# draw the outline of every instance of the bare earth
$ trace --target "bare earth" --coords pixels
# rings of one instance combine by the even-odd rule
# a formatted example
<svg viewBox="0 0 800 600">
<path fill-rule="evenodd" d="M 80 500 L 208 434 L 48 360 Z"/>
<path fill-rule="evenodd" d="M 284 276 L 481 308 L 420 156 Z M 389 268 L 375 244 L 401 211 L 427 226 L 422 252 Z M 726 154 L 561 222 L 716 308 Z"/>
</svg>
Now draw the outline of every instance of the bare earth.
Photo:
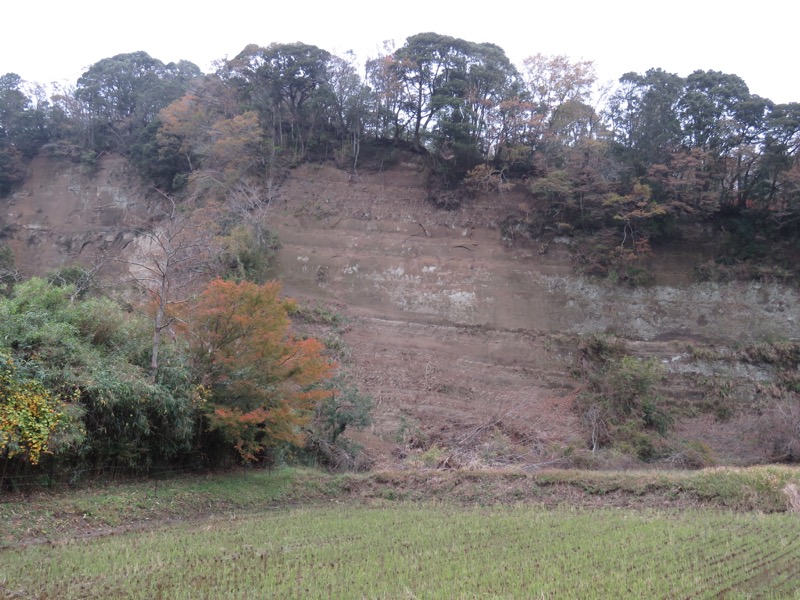
<svg viewBox="0 0 800 600">
<path fill-rule="evenodd" d="M 582 382 L 574 376 L 577 337 L 597 332 L 623 338 L 634 354 L 660 359 L 669 373 L 663 387 L 678 400 L 698 397 L 698 380 L 723 375 L 749 386 L 770 373 L 693 360 L 688 349 L 693 345 L 721 347 L 768 338 L 800 339 L 797 291 L 775 285 L 692 284 L 691 270 L 700 249 L 676 247 L 662 250 L 656 264 L 657 286 L 633 290 L 574 276 L 568 237 L 523 243 L 500 226 L 509 215 L 524 216 L 528 205 L 522 190 L 485 194 L 452 211 L 437 210 L 428 202 L 421 170 L 410 161 L 383 172 L 363 172 L 356 178 L 331 166 L 307 165 L 293 170 L 271 206 L 270 226 L 278 232 L 281 244 L 275 275 L 283 280 L 285 293 L 307 303 L 317 302 L 346 317 L 344 325 L 319 332 L 335 340 L 343 363 L 377 403 L 373 428 L 354 436 L 367 447 L 378 466 L 404 466 L 422 460 L 447 466 L 525 465 L 560 464 L 571 451 L 587 449 L 587 435 L 572 406 Z M 72 162 L 36 158 L 30 166 L 31 174 L 23 189 L 3 204 L 0 225 L 24 275 L 38 274 L 80 260 L 87 262 L 105 248 L 124 248 L 134 239 L 133 226 L 147 221 L 157 200 L 134 189 L 124 160 L 112 157 L 102 160 L 93 175 Z M 755 417 L 748 414 L 723 423 L 708 414 L 677 422 L 674 436 L 707 444 L 721 464 L 763 461 L 767 451 L 752 430 Z"/>
</svg>

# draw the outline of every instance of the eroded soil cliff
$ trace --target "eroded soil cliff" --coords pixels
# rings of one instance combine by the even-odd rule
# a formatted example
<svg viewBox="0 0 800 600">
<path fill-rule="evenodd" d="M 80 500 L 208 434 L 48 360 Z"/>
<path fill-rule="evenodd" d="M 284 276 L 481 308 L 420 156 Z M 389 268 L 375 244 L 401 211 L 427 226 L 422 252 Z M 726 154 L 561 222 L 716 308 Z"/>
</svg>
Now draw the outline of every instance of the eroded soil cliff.
<svg viewBox="0 0 800 600">
<path fill-rule="evenodd" d="M 378 462 L 452 465 L 567 462 L 588 452 L 588 431 L 575 409 L 575 399 L 585 384 L 581 369 L 580 341 L 593 333 L 623 342 L 630 354 L 659 361 L 666 375 L 660 385 L 674 406 L 682 407 L 670 435 L 684 445 L 701 447 L 710 462 L 731 463 L 767 460 L 774 450 L 764 435 L 765 389 L 775 379 L 773 367 L 728 359 L 737 348 L 756 341 L 800 339 L 797 290 L 777 285 L 694 283 L 691 275 L 699 249 L 677 245 L 659 250 L 653 263 L 657 285 L 632 289 L 574 275 L 568 237 L 521 243 L 500 226 L 510 215 L 522 215 L 530 208 L 522 191 L 486 194 L 448 212 L 427 203 L 424 177 L 419 167 L 410 161 L 386 171 L 364 172 L 357 177 L 330 166 L 306 165 L 292 171 L 270 206 L 269 226 L 278 232 L 281 244 L 275 268 L 287 294 L 340 316 L 335 323 L 317 327 L 363 389 L 376 399 L 375 422 L 369 431 L 356 435 Z M 73 163 L 38 158 L 30 165 L 30 176 L 21 191 L 3 202 L 3 231 L 23 274 L 32 275 L 79 260 L 90 262 L 103 248 L 125 248 L 152 213 L 148 196 L 133 184 L 123 159 L 106 157 L 92 174 Z M 703 407 L 709 398 L 725 391 L 737 409 L 723 414 Z"/>
</svg>

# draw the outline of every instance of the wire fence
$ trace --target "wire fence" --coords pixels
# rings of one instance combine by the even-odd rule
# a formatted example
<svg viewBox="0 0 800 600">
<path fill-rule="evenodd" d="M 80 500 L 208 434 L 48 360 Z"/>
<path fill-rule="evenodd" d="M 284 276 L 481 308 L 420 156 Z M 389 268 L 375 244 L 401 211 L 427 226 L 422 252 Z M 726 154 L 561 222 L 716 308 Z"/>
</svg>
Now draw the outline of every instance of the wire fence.
<svg viewBox="0 0 800 600">
<path fill-rule="evenodd" d="M 184 476 L 208 474 L 214 472 L 197 466 L 186 465 L 182 466 L 156 467 L 145 469 L 138 469 L 129 467 L 111 466 L 90 467 L 53 472 L 6 474 L 4 478 L 0 479 L 0 503 L 11 501 L 21 492 L 35 490 L 46 490 L 55 488 L 72 487 L 102 483 L 121 482 L 140 483 L 150 481 L 155 483 L 159 481 Z"/>
</svg>

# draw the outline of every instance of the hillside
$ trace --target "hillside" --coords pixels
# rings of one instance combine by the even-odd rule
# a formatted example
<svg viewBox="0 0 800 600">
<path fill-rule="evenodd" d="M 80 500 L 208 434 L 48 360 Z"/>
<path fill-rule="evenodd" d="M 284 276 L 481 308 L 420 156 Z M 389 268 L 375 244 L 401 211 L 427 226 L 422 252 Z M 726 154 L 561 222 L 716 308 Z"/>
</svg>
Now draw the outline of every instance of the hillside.
<svg viewBox="0 0 800 600">
<path fill-rule="evenodd" d="M 379 464 L 472 465 L 503 464 L 633 464 L 635 459 L 607 453 L 591 454 L 587 420 L 576 409 L 576 400 L 587 387 L 592 357 L 590 339 L 623 346 L 627 355 L 659 362 L 662 372 L 655 384 L 675 419 L 667 435 L 671 450 L 658 464 L 688 465 L 762 462 L 780 455 L 775 412 L 781 397 L 775 390 L 785 364 L 747 349 L 800 339 L 796 289 L 772 283 L 693 283 L 692 270 L 706 249 L 695 241 L 657 249 L 651 267 L 657 278 L 653 286 L 632 288 L 574 275 L 569 236 L 539 241 L 515 240 L 500 226 L 510 216 L 524 216 L 528 201 L 521 189 L 480 196 L 449 212 L 428 203 L 422 170 L 410 157 L 390 169 L 362 173 L 356 178 L 331 166 L 307 164 L 292 170 L 270 207 L 270 224 L 282 242 L 273 273 L 284 282 L 284 291 L 331 318 L 308 319 L 300 326 L 322 336 L 377 404 L 372 429 L 356 435 Z M 41 157 L 32 160 L 24 187 L 4 201 L 1 228 L 23 275 L 41 274 L 54 267 L 90 260 L 105 247 L 124 248 L 134 237 L 132 226 L 149 218 L 147 195 L 132 184 L 124 159 L 104 156 L 93 174 L 68 161 Z"/>
</svg>

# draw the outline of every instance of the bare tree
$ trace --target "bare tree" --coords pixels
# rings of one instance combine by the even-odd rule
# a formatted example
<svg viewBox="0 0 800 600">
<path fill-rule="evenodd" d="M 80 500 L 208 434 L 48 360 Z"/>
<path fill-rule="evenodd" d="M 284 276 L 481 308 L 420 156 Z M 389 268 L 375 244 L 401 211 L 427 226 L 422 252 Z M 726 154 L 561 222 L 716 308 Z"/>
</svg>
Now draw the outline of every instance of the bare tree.
<svg viewBox="0 0 800 600">
<path fill-rule="evenodd" d="M 762 426 L 763 434 L 767 441 L 771 442 L 772 459 L 792 462 L 800 460 L 800 395 L 792 392 L 783 392 L 765 412 L 762 418 L 764 422 Z"/>
<path fill-rule="evenodd" d="M 203 284 L 221 268 L 218 258 L 222 250 L 216 234 L 216 208 L 205 208 L 182 212 L 172 197 L 161 192 L 166 201 L 164 216 L 154 227 L 140 230 L 134 242 L 134 250 L 127 256 L 112 259 L 128 266 L 131 280 L 143 288 L 149 297 L 153 308 L 153 332 L 150 367 L 152 378 L 156 377 L 159 366 L 159 355 L 162 333 L 175 322 L 173 307 L 191 300 Z"/>
<path fill-rule="evenodd" d="M 230 190 L 226 197 L 226 206 L 229 211 L 250 228 L 253 233 L 256 244 L 260 247 L 266 243 L 267 229 L 266 224 L 269 207 L 276 194 L 272 180 L 269 181 L 266 188 L 260 186 L 248 180 L 243 179 Z"/>
<path fill-rule="evenodd" d="M 582 420 L 590 428 L 590 439 L 593 453 L 597 452 L 603 443 L 607 443 L 608 439 L 608 426 L 607 422 L 608 416 L 608 410 L 600 405 L 596 403 L 588 407 L 582 416 Z"/>
</svg>

